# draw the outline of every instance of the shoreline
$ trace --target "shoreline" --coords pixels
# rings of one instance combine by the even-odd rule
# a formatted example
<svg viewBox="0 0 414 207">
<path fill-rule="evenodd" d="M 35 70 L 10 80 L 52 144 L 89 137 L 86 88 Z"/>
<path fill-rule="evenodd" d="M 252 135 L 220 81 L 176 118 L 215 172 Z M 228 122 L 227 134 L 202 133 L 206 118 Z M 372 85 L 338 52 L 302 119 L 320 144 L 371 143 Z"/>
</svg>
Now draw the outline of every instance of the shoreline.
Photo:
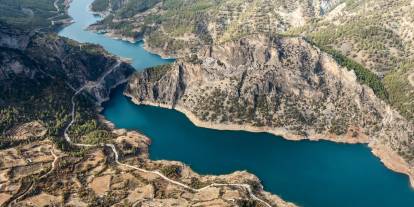
<svg viewBox="0 0 414 207">
<path fill-rule="evenodd" d="M 179 57 L 174 57 L 159 49 L 153 48 L 148 46 L 148 45 L 145 41 L 145 39 L 142 39 L 143 43 L 142 48 L 147 51 L 153 54 L 155 54 L 159 56 L 163 59 L 176 59 Z"/>
<path fill-rule="evenodd" d="M 125 41 L 131 43 L 131 44 L 135 44 L 140 41 L 140 40 L 130 37 L 119 35 L 115 34 L 117 33 L 111 32 L 102 32 L 93 30 L 89 30 L 93 32 L 102 34 L 108 37 L 109 38 L 117 40 Z"/>
<path fill-rule="evenodd" d="M 68 26 L 74 23 L 74 21 L 72 17 L 68 15 L 68 18 L 63 19 L 55 21 L 54 19 L 62 14 L 68 14 L 68 10 L 73 0 L 63 0 L 65 1 L 61 4 L 64 6 L 64 10 L 63 13 L 61 13 L 62 11 L 57 7 L 56 7 L 58 14 L 58 16 L 55 16 L 50 19 L 51 21 L 52 31 L 56 33 L 57 33 Z M 56 27 L 56 23 L 60 23 L 60 25 L 57 25 Z M 54 6 L 56 6 L 56 2 L 55 1 Z"/>
<path fill-rule="evenodd" d="M 179 57 L 176 57 L 169 55 L 163 51 L 155 48 L 149 47 L 146 43 L 145 38 L 141 39 L 133 38 L 134 37 L 123 36 L 122 34 L 118 34 L 114 32 L 110 32 L 103 30 L 99 30 L 89 27 L 86 29 L 94 33 L 101 34 L 111 39 L 113 39 L 128 42 L 132 44 L 136 44 L 142 41 L 142 45 L 141 47 L 148 52 L 152 54 L 160 56 L 163 59 L 176 59 Z"/>
<path fill-rule="evenodd" d="M 234 124 L 230 125 L 226 124 L 220 124 L 203 121 L 199 119 L 191 112 L 184 108 L 179 106 L 173 107 L 169 105 L 144 101 L 139 101 L 129 94 L 124 92 L 124 95 L 131 99 L 132 102 L 137 105 L 143 105 L 152 106 L 175 110 L 185 115 L 195 126 L 205 128 L 218 130 L 243 131 L 257 133 L 269 133 L 287 140 L 294 141 L 300 141 L 304 140 L 315 141 L 329 141 L 344 144 L 367 144 L 371 152 L 375 157 L 379 158 L 382 164 L 388 169 L 394 172 L 408 176 L 409 184 L 412 189 L 414 189 L 414 169 L 411 169 L 409 164 L 400 156 L 395 152 L 380 143 L 375 143 L 371 141 L 366 136 L 361 140 L 351 140 L 343 137 L 333 136 L 313 135 L 306 137 L 301 136 L 290 133 L 286 130 L 280 129 L 272 129 L 268 127 L 259 127 L 238 125 Z"/>
<path fill-rule="evenodd" d="M 203 177 L 231 177 L 232 175 L 245 174 L 248 176 L 253 177 L 253 179 L 257 180 L 260 186 L 260 190 L 257 191 L 261 196 L 263 198 L 274 203 L 278 206 L 280 205 L 290 207 L 300 207 L 292 201 L 287 201 L 282 198 L 278 195 L 265 190 L 262 182 L 259 177 L 252 173 L 242 170 L 234 171 L 230 173 L 219 175 L 208 174 L 206 175 L 202 175 L 193 170 L 190 166 L 180 161 L 170 160 L 153 160 L 150 158 L 149 149 L 152 141 L 150 137 L 138 130 L 130 130 L 122 128 L 117 128 L 115 124 L 109 120 L 107 120 L 105 116 L 101 114 L 98 114 L 98 121 L 106 126 L 115 134 L 119 136 L 124 136 L 143 137 L 145 140 L 146 149 L 145 147 L 145 154 L 143 155 L 144 159 L 157 162 L 173 162 L 177 163 L 198 176 Z"/>
<path fill-rule="evenodd" d="M 92 24 L 87 26 L 86 30 L 90 31 L 94 33 L 102 34 L 108 37 L 108 38 L 125 41 L 134 44 L 140 41 L 134 38 L 121 35 L 118 35 L 113 32 L 109 32 L 104 30 L 101 31 L 90 27 L 92 26 L 103 19 L 110 14 L 110 12 L 109 10 L 103 11 L 97 12 L 99 11 L 93 11 L 92 6 L 92 4 L 91 3 L 88 7 L 88 12 L 96 16 L 99 16 L 101 19 L 96 22 Z"/>
<path fill-rule="evenodd" d="M 410 186 L 414 191 L 414 169 L 411 169 L 409 165 L 404 159 L 387 147 L 379 143 L 369 143 L 368 146 L 371 150 L 372 154 L 379 158 L 386 168 L 391 170 L 397 173 L 403 174 L 408 176 Z"/>
<path fill-rule="evenodd" d="M 292 141 L 301 141 L 305 140 L 314 141 L 331 141 L 336 143 L 349 144 L 369 144 L 369 141 L 367 137 L 361 137 L 361 139 L 353 138 L 346 136 L 339 137 L 332 135 L 315 134 L 307 137 L 290 133 L 289 131 L 284 129 L 278 128 L 275 129 L 270 127 L 257 127 L 249 125 L 228 124 L 224 124 L 214 123 L 203 121 L 199 119 L 191 112 L 184 108 L 179 106 L 171 107 L 170 105 L 150 102 L 146 101 L 139 101 L 134 98 L 130 94 L 124 93 L 124 95 L 131 99 L 132 102 L 137 105 L 143 105 L 152 106 L 175 110 L 185 115 L 195 126 L 199 127 L 212 129 L 226 131 L 224 130 L 233 131 L 243 131 L 257 133 L 268 133 L 277 136 L 281 137 L 284 139 Z"/>
<path fill-rule="evenodd" d="M 126 36 L 119 34 L 114 31 L 100 30 L 93 28 L 93 25 L 89 25 L 91 26 L 88 26 L 87 30 L 98 34 L 101 34 L 107 37 L 112 39 L 124 41 L 134 44 L 138 43 L 142 41 L 143 42 L 142 47 L 143 49 L 152 54 L 160 56 L 163 59 L 176 59 L 179 57 L 172 56 L 168 54 L 160 49 L 149 47 L 145 40 L 145 38 L 140 39 Z"/>
</svg>

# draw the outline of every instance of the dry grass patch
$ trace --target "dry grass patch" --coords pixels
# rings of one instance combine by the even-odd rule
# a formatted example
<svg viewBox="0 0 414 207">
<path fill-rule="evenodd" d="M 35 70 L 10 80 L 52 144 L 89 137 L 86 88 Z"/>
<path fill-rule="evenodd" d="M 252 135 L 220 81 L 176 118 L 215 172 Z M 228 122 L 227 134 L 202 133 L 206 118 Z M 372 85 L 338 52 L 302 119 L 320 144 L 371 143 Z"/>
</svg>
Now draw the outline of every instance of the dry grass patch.
<svg viewBox="0 0 414 207">
<path fill-rule="evenodd" d="M 96 195 L 101 196 L 106 194 L 110 189 L 111 176 L 110 175 L 106 175 L 104 176 L 98 177 L 93 179 L 93 180 L 89 185 L 90 188 L 94 191 Z"/>
<path fill-rule="evenodd" d="M 9 200 L 12 196 L 10 194 L 6 193 L 0 193 L 0 206 L 3 206 L 4 203 Z"/>
<path fill-rule="evenodd" d="M 41 206 L 54 206 L 62 203 L 63 202 L 63 198 L 60 196 L 55 196 L 45 193 L 41 193 L 41 194 L 34 196 L 25 200 L 22 205 L 36 206 L 40 207 Z"/>
</svg>

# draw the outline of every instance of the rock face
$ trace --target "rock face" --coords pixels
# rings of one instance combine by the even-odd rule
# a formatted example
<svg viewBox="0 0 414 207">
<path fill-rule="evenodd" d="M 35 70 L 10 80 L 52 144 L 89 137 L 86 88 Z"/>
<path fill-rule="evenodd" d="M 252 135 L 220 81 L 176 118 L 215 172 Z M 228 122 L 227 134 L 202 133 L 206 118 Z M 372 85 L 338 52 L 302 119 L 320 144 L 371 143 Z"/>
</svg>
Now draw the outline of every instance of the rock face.
<svg viewBox="0 0 414 207">
<path fill-rule="evenodd" d="M 12 89 L 7 87 L 18 79 L 27 81 L 35 84 L 43 82 L 47 79 L 59 79 L 68 83 L 72 89 L 77 89 L 86 84 L 93 87 L 87 88 L 91 95 L 96 99 L 99 104 L 109 97 L 110 89 L 125 81 L 134 71 L 131 66 L 108 54 L 100 46 L 85 44 L 80 44 L 68 39 L 62 38 L 52 34 L 31 34 L 33 35 L 14 33 L 7 33 L 6 29 L 0 29 L 0 41 L 2 44 L 0 50 L 0 82 L 1 80 L 0 88 L 3 93 Z"/>
<path fill-rule="evenodd" d="M 280 135 L 290 139 L 324 139 L 341 142 L 354 143 L 368 143 L 375 148 L 387 149 L 382 151 L 402 158 L 402 168 L 390 167 L 413 176 L 414 156 L 414 126 L 385 103 L 374 95 L 373 91 L 366 86 L 359 84 L 353 72 L 339 66 L 331 57 L 299 38 L 287 38 L 258 36 L 245 38 L 218 46 L 208 46 L 200 50 L 198 54 L 170 65 L 148 70 L 134 75 L 130 80 L 125 93 L 133 98 L 136 103 L 156 105 L 177 109 L 185 113 L 198 125 L 222 129 L 245 129 L 255 131 L 265 131 Z"/>
<path fill-rule="evenodd" d="M 26 32 L 21 30 L 15 29 L 3 23 L 0 23 L 0 47 L 12 48 L 15 49 L 24 50 L 27 46 L 30 40 L 31 36 L 33 36 L 34 32 Z"/>
<path fill-rule="evenodd" d="M 320 4 L 320 10 L 319 14 L 322 15 L 324 15 L 333 9 L 339 4 L 345 1 L 343 0 L 323 0 L 319 2 Z"/>
</svg>

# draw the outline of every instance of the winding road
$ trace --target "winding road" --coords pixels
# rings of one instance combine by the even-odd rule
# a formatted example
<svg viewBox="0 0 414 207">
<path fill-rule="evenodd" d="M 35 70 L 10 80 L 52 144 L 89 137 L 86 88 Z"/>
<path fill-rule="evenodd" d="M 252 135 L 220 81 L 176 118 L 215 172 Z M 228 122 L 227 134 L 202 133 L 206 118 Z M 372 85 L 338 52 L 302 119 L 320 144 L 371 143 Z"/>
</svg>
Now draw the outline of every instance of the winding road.
<svg viewBox="0 0 414 207">
<path fill-rule="evenodd" d="M 75 99 L 77 95 L 78 95 L 82 92 L 87 88 L 95 87 L 101 83 L 107 75 L 111 73 L 115 68 L 119 66 L 120 62 L 116 64 L 100 78 L 99 77 L 98 81 L 92 84 L 88 83 L 76 90 L 74 94 L 71 99 L 72 104 L 71 117 L 71 121 L 67 126 L 64 131 L 64 137 L 66 141 L 70 144 L 74 146 L 83 147 L 97 147 L 99 146 L 104 147 L 104 146 L 108 147 L 113 151 L 115 158 L 115 162 L 119 165 L 129 168 L 137 170 L 144 173 L 154 174 L 160 177 L 166 181 L 173 184 L 195 192 L 199 192 L 211 187 L 239 187 L 247 190 L 251 198 L 263 204 L 268 207 L 271 207 L 271 205 L 265 201 L 259 198 L 254 194 L 252 189 L 250 185 L 246 184 L 231 184 L 213 183 L 205 187 L 199 189 L 193 188 L 187 185 L 177 181 L 171 179 L 167 177 L 158 171 L 151 171 L 134 166 L 122 163 L 119 160 L 119 156 L 118 152 L 113 144 L 107 144 L 95 145 L 76 143 L 73 142 L 68 134 L 70 127 L 75 123 L 76 119 L 75 111 L 76 107 Z"/>
<path fill-rule="evenodd" d="M 54 161 L 52 163 L 51 169 L 46 173 L 39 178 L 41 179 L 48 176 L 50 174 L 55 170 L 57 163 L 59 159 L 59 155 L 58 157 L 53 151 L 53 149 L 50 150 L 50 151 L 53 157 L 54 157 Z"/>
<path fill-rule="evenodd" d="M 18 197 L 12 198 L 9 202 L 8 207 L 12 207 L 12 206 L 17 204 L 18 201 L 22 198 L 29 192 L 33 189 L 35 182 L 33 181 L 31 181 L 29 185 L 25 190 L 24 188 L 24 191 L 20 193 L 21 194 L 16 196 Z"/>
<path fill-rule="evenodd" d="M 57 19 L 57 18 L 62 16 L 66 14 L 60 11 L 62 10 L 59 7 L 58 2 L 61 0 L 55 0 L 53 4 L 53 5 L 56 10 L 55 13 L 56 11 L 56 15 L 49 17 L 48 20 L 51 20 L 51 24 L 54 25 L 56 22 L 63 21 L 65 20 L 60 20 L 56 21 L 53 19 Z"/>
</svg>

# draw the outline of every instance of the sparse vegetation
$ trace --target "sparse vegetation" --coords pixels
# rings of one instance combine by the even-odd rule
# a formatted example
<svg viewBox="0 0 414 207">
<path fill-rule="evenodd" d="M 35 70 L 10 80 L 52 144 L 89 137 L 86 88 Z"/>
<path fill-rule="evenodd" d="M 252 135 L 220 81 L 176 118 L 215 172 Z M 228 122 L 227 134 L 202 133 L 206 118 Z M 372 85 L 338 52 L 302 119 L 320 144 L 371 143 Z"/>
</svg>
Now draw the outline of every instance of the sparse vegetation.
<svg viewBox="0 0 414 207">
<path fill-rule="evenodd" d="M 92 3 L 91 8 L 92 10 L 98 12 L 102 12 L 108 9 L 110 5 L 109 5 L 111 1 L 109 0 L 96 0 Z"/>
<path fill-rule="evenodd" d="M 410 2 L 401 0 L 393 1 L 380 0 L 376 1 L 370 0 L 364 0 L 360 1 L 346 1 L 346 5 L 343 10 L 343 15 L 336 16 L 335 21 L 322 19 L 319 20 L 300 28 L 291 29 L 288 33 L 297 35 L 304 34 L 321 48 L 328 48 L 338 60 L 351 68 L 366 68 L 362 70 L 355 70 L 358 77 L 375 91 L 378 96 L 387 101 L 405 117 L 413 122 L 413 116 L 412 103 L 414 100 L 414 96 L 406 96 L 413 90 L 414 86 L 410 86 L 404 76 L 412 73 L 414 67 L 406 67 L 412 63 L 414 58 L 413 42 L 413 16 L 411 11 L 413 6 Z"/>
<path fill-rule="evenodd" d="M 166 64 L 151 68 L 148 69 L 148 77 L 149 81 L 154 82 L 158 81 L 168 72 L 172 69 L 171 64 Z"/>
<path fill-rule="evenodd" d="M 384 85 L 379 77 L 374 73 L 355 61 L 341 54 L 340 52 L 330 48 L 322 47 L 324 46 L 318 46 L 325 52 L 326 52 L 332 56 L 337 62 L 337 63 L 350 70 L 354 71 L 357 77 L 357 80 L 362 84 L 364 84 L 370 87 L 378 97 L 386 101 L 388 101 L 388 94 Z"/>
<path fill-rule="evenodd" d="M 412 78 L 414 82 L 414 64 L 404 64 L 389 73 L 384 79 L 384 83 L 386 88 L 389 95 L 389 99 L 391 104 L 401 112 L 401 114 L 408 118 L 410 120 L 414 120 L 414 103 L 413 99 L 414 95 L 414 86 L 409 82 L 409 78 Z"/>
<path fill-rule="evenodd" d="M 108 65 L 112 63 L 110 59 L 105 59 L 106 54 L 102 48 L 94 45 L 83 45 L 83 49 L 80 51 L 78 44 L 72 41 L 65 39 L 60 39 L 55 35 L 39 35 L 32 38 L 32 44 L 24 51 L 2 48 L 0 52 L 0 61 L 4 65 L 9 65 L 11 60 L 16 61 L 26 70 L 35 75 L 30 77 L 13 74 L 0 82 L 0 134 L 6 138 L 1 141 L 3 147 L 9 146 L 13 146 L 20 143 L 20 141 L 11 141 L 7 136 L 7 132 L 12 128 L 28 122 L 39 120 L 47 128 L 47 134 L 44 136 L 53 140 L 64 150 L 73 149 L 62 140 L 63 130 L 70 120 L 71 104 L 71 95 L 75 92 L 66 84 L 70 81 L 72 85 L 78 85 L 78 79 L 73 79 L 74 73 L 80 72 L 79 67 L 82 65 L 72 65 L 73 62 L 80 61 L 88 67 L 95 69 L 88 71 L 83 71 L 85 76 L 91 80 L 96 80 Z M 97 120 L 97 115 L 93 98 L 87 96 L 80 96 L 76 100 L 77 107 L 76 112 L 77 121 L 71 129 L 69 133 L 80 142 L 97 143 L 111 138 L 112 134 L 101 124 Z M 62 44 L 66 44 L 67 53 L 72 55 L 67 57 L 65 70 L 62 70 L 59 57 L 55 56 L 55 51 L 47 46 L 57 43 Z M 77 67 L 76 72 L 70 72 L 70 67 Z"/>
<path fill-rule="evenodd" d="M 193 51 L 203 45 L 209 44 L 220 43 L 240 38 L 248 35 L 262 33 L 274 33 L 282 31 L 289 23 L 285 23 L 283 19 L 277 11 L 282 8 L 292 11 L 307 4 L 307 1 L 302 0 L 293 2 L 288 0 L 277 1 L 261 0 L 250 1 L 206 0 L 192 0 L 188 1 L 172 0 L 159 1 L 161 0 L 129 1 L 125 2 L 116 0 L 121 6 L 99 23 L 92 27 L 96 29 L 108 29 L 121 35 L 130 37 L 145 36 L 146 42 L 150 47 L 157 48 L 162 48 L 172 55 L 178 55 L 178 51 L 183 50 Z M 307 16 L 313 16 L 311 12 L 302 15 Z M 314 8 L 309 8 L 310 11 Z"/>
<path fill-rule="evenodd" d="M 16 28 L 23 29 L 28 31 L 39 28 L 45 29 L 49 29 L 52 25 L 49 19 L 58 15 L 55 8 L 53 4 L 54 0 L 35 0 L 37 1 L 29 0 L 0 0 L 0 23 L 11 25 Z M 64 14 L 62 8 L 60 19 L 68 18 L 68 16 Z M 58 2 L 61 7 L 63 0 Z"/>
<path fill-rule="evenodd" d="M 164 175 L 170 178 L 177 179 L 181 177 L 181 167 L 177 165 L 169 165 L 171 166 L 166 166 L 161 169 L 160 172 Z"/>
</svg>

